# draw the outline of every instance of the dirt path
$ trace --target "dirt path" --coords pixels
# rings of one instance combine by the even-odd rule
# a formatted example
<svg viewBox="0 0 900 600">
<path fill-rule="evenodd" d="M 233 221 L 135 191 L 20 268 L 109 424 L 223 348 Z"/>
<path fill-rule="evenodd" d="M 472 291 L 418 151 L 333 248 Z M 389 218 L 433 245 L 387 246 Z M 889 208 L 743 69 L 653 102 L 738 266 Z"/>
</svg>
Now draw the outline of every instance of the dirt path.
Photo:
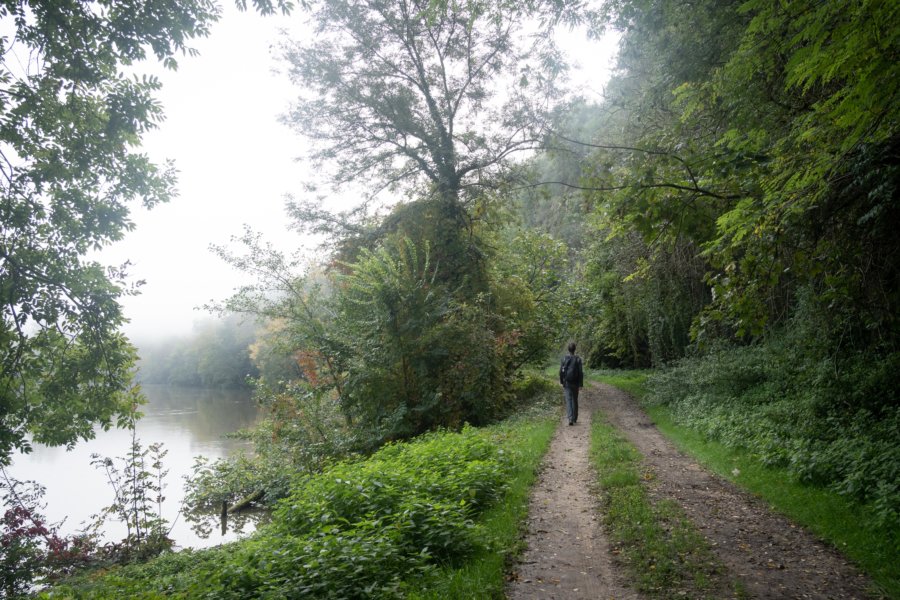
<svg viewBox="0 0 900 600">
<path fill-rule="evenodd" d="M 751 598 L 776 599 L 860 599 L 869 597 L 864 591 L 869 581 L 836 552 L 783 517 L 770 512 L 762 502 L 703 469 L 693 460 L 681 454 L 656 428 L 645 414 L 627 394 L 611 386 L 599 385 L 591 393 L 595 403 L 612 425 L 619 429 L 644 457 L 644 465 L 653 475 L 649 488 L 655 498 L 671 498 L 678 502 L 699 530 L 710 542 L 716 555 L 736 579 L 740 580 Z"/>
<path fill-rule="evenodd" d="M 648 486 L 653 499 L 674 499 L 712 546 L 714 553 L 728 571 L 727 578 L 742 582 L 746 597 L 760 599 L 862 599 L 871 597 L 865 591 L 869 581 L 834 550 L 781 516 L 771 513 L 761 501 L 701 468 L 695 461 L 681 454 L 657 429 L 629 395 L 611 386 L 600 385 L 582 391 L 580 423 L 572 427 L 560 424 L 543 463 L 541 473 L 532 493 L 528 520 L 527 549 L 507 589 L 510 600 L 563 599 L 638 599 L 612 560 L 599 516 L 596 498 L 590 491 L 596 479 L 588 459 L 590 421 L 596 409 L 644 455 L 643 468 L 650 474 Z"/>
<path fill-rule="evenodd" d="M 596 497 L 590 492 L 596 480 L 588 459 L 591 416 L 593 408 L 591 395 L 586 395 L 580 403 L 579 423 L 571 427 L 561 422 L 544 459 L 539 477 L 532 492 L 528 520 L 527 549 L 508 588 L 508 598 L 514 600 L 561 599 L 581 600 L 633 599 L 639 597 L 626 587 L 613 565 L 607 541 L 601 527 Z"/>
</svg>

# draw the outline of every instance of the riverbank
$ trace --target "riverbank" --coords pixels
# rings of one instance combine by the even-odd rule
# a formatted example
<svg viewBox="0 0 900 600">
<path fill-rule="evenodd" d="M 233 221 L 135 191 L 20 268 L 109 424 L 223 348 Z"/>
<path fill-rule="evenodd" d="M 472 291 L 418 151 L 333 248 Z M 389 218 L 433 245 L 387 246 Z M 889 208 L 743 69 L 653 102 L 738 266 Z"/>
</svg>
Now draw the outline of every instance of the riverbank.
<svg viewBox="0 0 900 600">
<path fill-rule="evenodd" d="M 86 575 L 42 593 L 42 598 L 200 597 L 249 598 L 281 589 L 308 590 L 310 597 L 373 597 L 398 593 L 417 598 L 472 597 L 466 589 L 502 591 L 506 564 L 519 549 L 519 524 L 524 516 L 528 489 L 555 425 L 555 406 L 543 404 L 499 425 L 478 430 L 466 429 L 462 433 L 430 433 L 409 443 L 390 444 L 366 460 L 338 464 L 320 475 L 303 479 L 275 511 L 272 523 L 247 539 L 206 550 L 168 553 L 146 563 L 117 568 L 100 575 Z"/>
<path fill-rule="evenodd" d="M 140 407 L 143 416 L 136 423 L 136 434 L 143 447 L 158 443 L 167 453 L 165 457 L 164 500 L 161 506 L 162 516 L 172 528 L 169 535 L 179 547 L 203 548 L 238 539 L 239 534 L 231 529 L 222 534 L 216 527 L 207 535 L 201 535 L 181 516 L 184 476 L 191 474 L 196 456 L 203 456 L 212 461 L 252 449 L 248 442 L 228 436 L 236 431 L 253 426 L 260 418 L 260 408 L 247 391 L 148 385 L 141 388 L 148 402 Z M 116 459 L 127 455 L 132 445 L 132 431 L 125 429 L 98 430 L 94 439 L 79 443 L 72 449 L 35 445 L 32 453 L 13 456 L 13 466 L 6 470 L 17 480 L 34 480 L 47 489 L 43 498 L 46 508 L 42 511 L 48 523 L 64 522 L 60 530 L 61 535 L 75 534 L 97 513 L 114 501 L 114 493 L 104 472 L 92 465 L 93 455 Z M 125 524 L 109 519 L 104 527 L 103 541 L 118 542 L 126 536 Z"/>
</svg>

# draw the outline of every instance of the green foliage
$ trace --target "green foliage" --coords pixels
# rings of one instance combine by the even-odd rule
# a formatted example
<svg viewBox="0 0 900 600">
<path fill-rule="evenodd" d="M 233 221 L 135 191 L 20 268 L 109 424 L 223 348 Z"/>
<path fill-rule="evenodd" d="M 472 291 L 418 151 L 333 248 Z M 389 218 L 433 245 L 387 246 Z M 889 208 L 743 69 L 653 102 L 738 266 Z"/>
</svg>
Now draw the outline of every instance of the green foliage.
<svg viewBox="0 0 900 600">
<path fill-rule="evenodd" d="M 113 503 L 100 511 L 82 533 L 63 537 L 58 534 L 62 523 L 48 524 L 42 513 L 44 488 L 33 482 L 21 482 L 11 479 L 3 468 L 0 489 L 6 510 L 0 522 L 0 562 L 3 566 L 0 582 L 0 594 L 9 599 L 31 597 L 35 588 L 47 585 L 81 571 L 146 560 L 172 549 L 167 522 L 162 516 L 166 472 L 162 462 L 167 452 L 158 443 L 144 447 L 134 436 L 128 454 L 118 460 L 92 455 L 92 465 L 103 471 L 114 495 Z M 117 519 L 126 526 L 127 536 L 120 542 L 99 543 L 103 527 L 109 518 Z"/>
<path fill-rule="evenodd" d="M 688 352 L 692 357 L 654 380 L 654 396 L 671 408 L 675 420 L 731 447 L 745 448 L 764 464 L 782 466 L 803 483 L 826 486 L 868 507 L 885 526 L 896 526 L 898 510 L 897 365 L 900 280 L 897 211 L 898 83 L 900 9 L 891 3 L 747 2 L 606 1 L 607 21 L 624 31 L 619 62 L 595 136 L 582 145 L 593 152 L 584 160 L 586 201 L 596 208 L 596 241 L 584 254 L 585 270 L 578 297 L 585 315 L 579 334 L 593 364 L 662 365 Z"/>
<path fill-rule="evenodd" d="M 704 264 L 696 258 L 697 249 L 689 243 L 677 242 L 665 247 L 649 245 L 638 234 L 602 232 L 584 253 L 584 280 L 579 289 L 582 311 L 592 315 L 593 319 L 584 319 L 576 337 L 581 340 L 590 364 L 594 366 L 627 367 L 643 367 L 662 364 L 681 357 L 689 343 L 692 320 L 709 299 L 703 280 Z"/>
<path fill-rule="evenodd" d="M 216 597 L 255 598 L 261 589 L 285 597 L 312 595 L 316 597 L 361 598 L 396 596 L 403 579 L 423 570 L 428 563 L 466 555 L 477 546 L 472 517 L 503 493 L 509 465 L 495 446 L 470 429 L 458 434 L 431 434 L 410 444 L 389 444 L 364 461 L 340 463 L 296 483 L 290 496 L 279 502 L 270 527 L 260 537 L 243 546 L 223 568 L 217 567 L 202 584 Z"/>
<path fill-rule="evenodd" d="M 84 255 L 120 239 L 131 226 L 128 205 L 138 199 L 148 208 L 171 197 L 175 178 L 173 165 L 159 166 L 134 150 L 142 135 L 162 120 L 162 109 L 153 97 L 160 84 L 154 77 L 125 76 L 124 68 L 150 55 L 174 68 L 176 53 L 192 51 L 186 44 L 194 37 L 205 36 L 218 15 L 217 6 L 206 0 L 188 2 L 159 1 L 139 10 L 93 2 L 5 3 L 0 12 L 5 34 L 0 41 L 0 91 L 0 151 L 3 157 L 0 212 L 0 405 L 4 406 L 0 431 L 0 463 L 6 463 L 13 449 L 28 450 L 28 440 L 61 446 L 92 437 L 94 422 L 105 428 L 126 416 L 137 398 L 128 390 L 134 351 L 117 330 L 124 320 L 117 299 L 130 292 L 126 280 L 127 264 L 107 270 Z"/>
<path fill-rule="evenodd" d="M 449 290 L 435 283 L 437 268 L 431 266 L 428 246 L 422 252 L 407 238 L 393 246 L 383 247 L 374 252 L 364 250 L 359 261 L 349 266 L 349 274 L 341 278 L 338 302 L 340 332 L 348 350 L 348 376 L 341 400 L 344 409 L 359 427 L 368 428 L 374 441 L 418 434 L 439 425 L 459 426 L 465 420 L 484 420 L 478 408 L 488 406 L 497 389 L 490 385 L 503 376 L 494 354 L 493 338 L 485 320 L 486 312 L 481 306 L 461 304 L 454 301 Z"/>
<path fill-rule="evenodd" d="M 441 342 L 442 325 L 448 318 L 450 299 L 446 291 L 435 283 L 435 270 L 431 264 L 427 246 L 421 257 L 413 242 L 406 238 L 393 252 L 385 246 L 374 252 L 363 249 L 361 258 L 340 281 L 339 310 L 342 337 L 349 346 L 349 375 L 342 400 L 346 412 L 363 426 L 373 428 L 375 438 L 425 431 L 430 425 L 444 421 L 453 407 L 454 398 L 442 399 L 436 380 L 445 365 L 446 349 Z"/>
<path fill-rule="evenodd" d="M 344 520 L 352 522 L 367 517 L 377 518 L 397 513 L 397 506 L 405 505 L 416 494 L 441 502 L 457 502 L 464 510 L 478 510 L 502 493 L 505 470 L 496 447 L 478 436 L 474 430 L 467 428 L 459 435 L 428 434 L 417 439 L 415 444 L 388 444 L 363 462 L 338 464 L 310 477 L 306 483 L 297 487 L 291 496 L 280 502 L 275 514 L 276 527 L 284 528 L 292 534 L 307 534 L 322 527 L 337 526 Z"/>
<path fill-rule="evenodd" d="M 48 572 L 49 542 L 55 535 L 55 527 L 46 525 L 41 510 L 41 501 L 45 490 L 33 482 L 22 482 L 11 480 L 3 468 L 0 484 L 5 510 L 0 521 L 0 581 L 0 591 L 5 599 L 25 598 L 34 583 Z"/>
<path fill-rule="evenodd" d="M 37 597 L 42 599 L 59 598 L 83 600 L 133 598 L 145 600 L 158 600 L 169 597 L 181 598 L 202 597 L 202 590 L 198 590 L 192 596 L 189 590 L 191 585 L 195 585 L 198 573 L 222 563 L 235 553 L 236 548 L 234 544 L 198 551 L 187 549 L 177 552 L 167 552 L 149 561 L 125 565 L 103 572 L 89 572 L 78 574 L 39 593 Z"/>
<path fill-rule="evenodd" d="M 642 400 L 647 393 L 647 380 L 652 371 L 646 370 L 618 371 L 608 370 L 610 371 L 595 371 L 590 374 L 591 378 L 613 386 L 625 391 L 637 399 Z"/>
<path fill-rule="evenodd" d="M 226 262 L 241 271 L 252 274 L 256 279 L 255 283 L 243 286 L 237 293 L 222 304 L 206 307 L 220 312 L 250 315 L 267 324 L 264 346 L 277 356 L 290 358 L 294 363 L 287 378 L 265 379 L 262 384 L 274 390 L 283 382 L 299 378 L 322 390 L 333 390 L 341 396 L 347 369 L 346 364 L 347 348 L 339 333 L 335 306 L 333 281 L 303 261 L 277 250 L 262 240 L 261 235 L 247 228 L 241 236 L 232 238 L 232 242 L 239 242 L 245 250 L 244 254 L 236 254 L 229 248 L 222 246 L 212 246 L 212 250 Z"/>
<path fill-rule="evenodd" d="M 300 475 L 320 472 L 327 464 L 348 456 L 360 445 L 359 432 L 347 428 L 338 408 L 328 393 L 301 381 L 293 381 L 276 390 L 257 385 L 256 396 L 266 411 L 264 419 L 251 430 L 239 434 L 253 443 L 254 452 L 217 460 L 212 463 L 202 457 L 197 458 L 185 488 L 185 517 L 202 532 L 218 524 L 217 518 L 223 502 L 230 506 L 253 496 L 259 504 L 270 505 L 290 492 L 292 482 Z"/>
<path fill-rule="evenodd" d="M 726 335 L 757 336 L 789 319 L 800 289 L 813 287 L 861 346 L 896 342 L 897 240 L 887 232 L 897 217 L 893 199 L 897 185 L 896 156 L 898 19 L 894 5 L 862 2 L 849 6 L 800 1 L 789 4 L 700 2 L 690 5 L 660 0 L 648 7 L 642 2 L 608 2 L 607 7 L 626 31 L 619 65 L 626 73 L 611 84 L 610 104 L 623 108 L 611 118 L 592 163 L 593 175 L 585 185 L 596 192 L 605 222 L 641 234 L 668 252 L 672 240 L 686 240 L 703 251 L 712 300 L 697 320 L 694 333 L 703 342 Z"/>
<path fill-rule="evenodd" d="M 0 372 L 0 393 L 2 397 L 2 427 L 0 431 L 0 463 L 6 464 L 13 448 L 28 452 L 32 443 L 72 446 L 79 439 L 89 439 L 94 436 L 96 423 L 101 429 L 127 425 L 134 406 L 143 402 L 131 380 L 135 354 L 127 339 L 113 330 L 119 323 L 98 324 L 96 328 L 76 334 L 74 339 L 60 330 L 44 330 L 28 337 L 25 343 L 14 335 L 0 335 L 11 343 L 2 350 L 13 349 Z"/>
<path fill-rule="evenodd" d="M 93 437 L 95 423 L 101 429 L 123 423 L 139 398 L 129 387 L 135 352 L 118 330 L 124 321 L 118 299 L 134 292 L 141 282 L 129 282 L 128 264 L 106 268 L 86 256 L 118 240 L 133 227 L 128 214 L 135 201 L 149 208 L 175 195 L 175 165 L 154 163 L 137 149 L 143 136 L 163 120 L 163 110 L 154 96 L 161 86 L 157 77 L 133 74 L 137 63 L 154 58 L 168 68 L 177 68 L 177 54 L 196 54 L 190 40 L 206 36 L 221 12 L 213 0 L 131 2 L 38 0 L 27 2 L 4 2 L 0 8 L 3 35 L 0 39 L 0 195 L 0 464 L 6 464 L 13 450 L 28 451 L 30 442 L 67 446 Z M 288 0 L 254 0 L 253 6 L 262 13 L 292 8 Z"/>
<path fill-rule="evenodd" d="M 503 340 L 507 345 L 514 368 L 529 364 L 541 364 L 562 341 L 561 325 L 570 318 L 566 296 L 567 249 L 565 245 L 548 234 L 526 228 L 509 228 L 500 235 L 500 246 L 493 260 L 492 303 L 498 313 L 503 316 Z"/>
<path fill-rule="evenodd" d="M 164 556 L 146 565 L 122 567 L 98 579 L 79 579 L 45 592 L 45 597 L 110 598 L 136 593 L 135 597 L 250 598 L 272 597 L 371 598 L 402 597 L 406 583 L 433 569 L 436 563 L 450 564 L 482 546 L 474 518 L 505 493 L 515 460 L 483 433 L 467 427 L 460 433 L 433 433 L 410 443 L 389 444 L 366 460 L 338 463 L 318 474 L 302 477 L 293 484 L 291 495 L 280 502 L 271 525 L 244 541 L 206 551 Z"/>
<path fill-rule="evenodd" d="M 896 395 L 898 358 L 896 354 L 884 358 L 860 354 L 826 360 L 803 352 L 802 341 L 786 335 L 763 344 L 739 348 L 723 347 L 702 358 L 687 359 L 675 367 L 650 378 L 651 401 L 668 405 L 676 421 L 728 446 L 746 449 L 764 464 L 782 467 L 802 482 L 826 486 L 856 501 L 868 504 L 885 526 L 899 526 L 900 494 L 896 484 L 900 470 L 900 450 L 895 439 L 900 417 Z"/>
<path fill-rule="evenodd" d="M 356 262 L 339 264 L 340 270 L 318 280 L 291 274 L 291 264 L 280 254 L 270 251 L 229 259 L 238 266 L 251 268 L 263 276 L 259 284 L 248 288 L 228 302 L 228 308 L 279 320 L 272 332 L 281 348 L 291 349 L 308 387 L 324 402 L 330 398 L 340 410 L 357 448 L 368 452 L 386 440 L 409 437 L 439 426 L 460 427 L 464 422 L 483 423 L 506 413 L 509 399 L 506 384 L 516 365 L 515 335 L 503 339 L 506 323 L 493 311 L 488 298 L 480 295 L 463 302 L 440 276 L 440 266 L 433 263 L 429 243 L 416 244 L 409 238 L 389 238 L 374 250 L 360 249 Z M 257 237 L 244 239 L 252 250 L 259 249 Z M 290 386 L 289 395 L 302 389 Z"/>
<path fill-rule="evenodd" d="M 546 379 L 535 375 L 524 389 L 532 389 L 533 393 L 522 391 L 522 408 L 517 416 L 489 428 L 489 436 L 501 444 L 507 454 L 512 457 L 512 476 L 507 494 L 478 517 L 480 542 L 471 555 L 462 560 L 439 566 L 424 577 L 418 576 L 407 579 L 408 590 L 404 596 L 412 600 L 459 598 L 499 598 L 503 596 L 511 561 L 523 551 L 522 533 L 527 516 L 530 490 L 539 470 L 539 466 L 556 429 L 558 406 L 558 387 Z M 547 401 L 546 393 L 549 386 L 553 393 L 552 401 Z"/>
<path fill-rule="evenodd" d="M 538 371 L 527 371 L 513 382 L 512 391 L 517 409 L 514 414 L 522 415 L 528 407 L 548 401 L 554 402 L 558 401 L 559 391 L 559 386 L 554 377 L 556 374 L 555 370 L 549 377 Z"/>
</svg>

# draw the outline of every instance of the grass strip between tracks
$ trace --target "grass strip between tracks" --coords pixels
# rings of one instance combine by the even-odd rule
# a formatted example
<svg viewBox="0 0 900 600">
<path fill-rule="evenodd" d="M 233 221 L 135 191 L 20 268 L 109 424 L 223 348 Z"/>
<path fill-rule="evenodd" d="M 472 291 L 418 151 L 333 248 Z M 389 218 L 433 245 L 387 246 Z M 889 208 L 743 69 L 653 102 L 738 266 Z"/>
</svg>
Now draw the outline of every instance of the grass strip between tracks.
<svg viewBox="0 0 900 600">
<path fill-rule="evenodd" d="M 688 520 L 678 505 L 671 501 L 652 502 L 644 483 L 653 479 L 653 473 L 641 471 L 640 453 L 614 428 L 604 422 L 600 414 L 596 413 L 592 424 L 591 459 L 598 473 L 598 485 L 604 519 L 612 544 L 614 553 L 624 565 L 636 587 L 644 593 L 656 598 L 699 597 L 717 597 L 722 572 L 707 543 Z M 734 589 L 732 593 L 740 597 L 740 589 Z"/>
</svg>

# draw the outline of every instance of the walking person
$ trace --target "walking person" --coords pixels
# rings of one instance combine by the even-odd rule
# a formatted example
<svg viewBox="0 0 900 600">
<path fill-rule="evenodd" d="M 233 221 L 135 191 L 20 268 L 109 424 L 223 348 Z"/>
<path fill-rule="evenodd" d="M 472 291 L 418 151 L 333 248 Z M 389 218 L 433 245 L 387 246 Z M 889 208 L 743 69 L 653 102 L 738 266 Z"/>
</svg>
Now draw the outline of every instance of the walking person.
<svg viewBox="0 0 900 600">
<path fill-rule="evenodd" d="M 559 376 L 560 382 L 564 389 L 564 393 L 568 423 L 571 426 L 577 422 L 578 414 L 578 399 L 579 389 L 583 387 L 583 372 L 582 359 L 575 354 L 576 346 L 575 342 L 568 343 L 568 350 L 569 354 L 564 357 L 561 363 Z"/>
</svg>

